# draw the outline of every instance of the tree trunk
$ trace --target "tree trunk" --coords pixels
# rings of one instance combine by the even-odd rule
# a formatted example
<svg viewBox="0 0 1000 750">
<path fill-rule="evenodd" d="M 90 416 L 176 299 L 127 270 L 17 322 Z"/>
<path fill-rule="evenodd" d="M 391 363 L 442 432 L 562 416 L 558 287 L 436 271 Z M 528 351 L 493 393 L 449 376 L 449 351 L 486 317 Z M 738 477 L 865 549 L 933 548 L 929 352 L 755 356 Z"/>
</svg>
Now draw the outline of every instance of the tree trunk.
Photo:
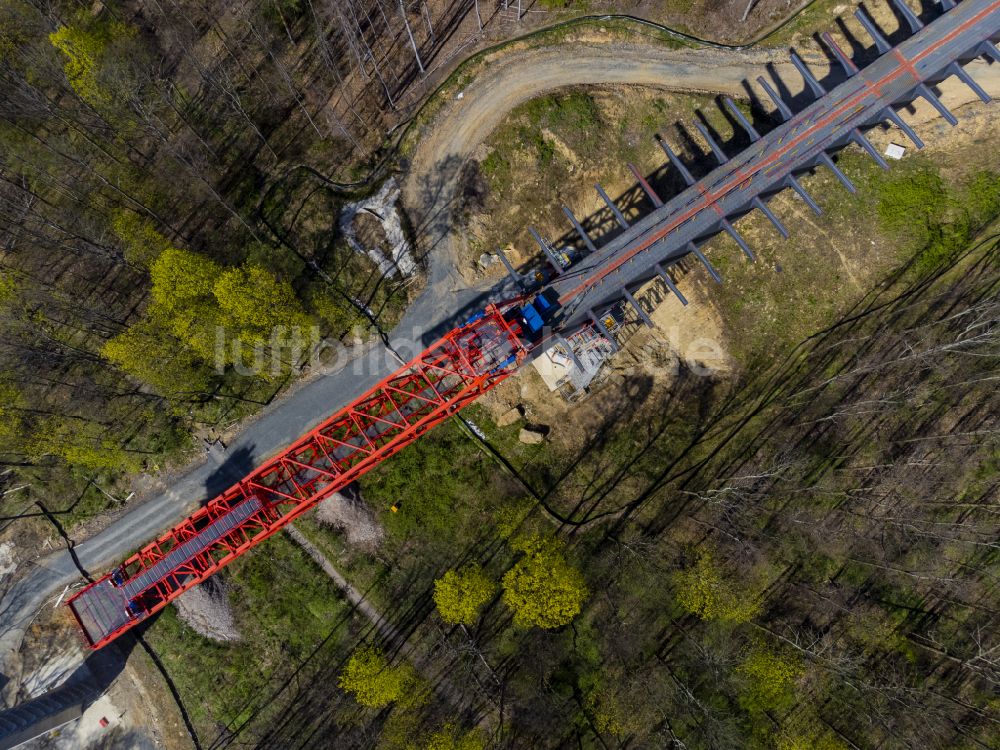
<svg viewBox="0 0 1000 750">
<path fill-rule="evenodd" d="M 419 54 L 408 20 L 406 16 L 406 12 L 404 7 L 403 0 L 399 0 L 399 8 L 402 19 L 419 69 L 420 69 L 421 74 L 427 74 Z"/>
<path fill-rule="evenodd" d="M 432 44 L 435 42 L 434 32 L 432 27 L 430 15 L 427 7 L 426 0 L 421 0 L 421 8 L 423 12 L 423 16 Z"/>
</svg>

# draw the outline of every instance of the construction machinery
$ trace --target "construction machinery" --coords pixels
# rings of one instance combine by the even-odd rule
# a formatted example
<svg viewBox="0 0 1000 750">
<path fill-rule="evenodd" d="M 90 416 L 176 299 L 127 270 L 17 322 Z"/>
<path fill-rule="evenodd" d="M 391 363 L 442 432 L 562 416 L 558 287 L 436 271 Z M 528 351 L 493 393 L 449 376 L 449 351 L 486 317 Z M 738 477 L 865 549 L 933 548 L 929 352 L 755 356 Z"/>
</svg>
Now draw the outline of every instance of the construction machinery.
<svg viewBox="0 0 1000 750">
<path fill-rule="evenodd" d="M 79 591 L 67 602 L 91 647 L 100 648 L 166 606 L 169 602 L 273 534 L 319 502 L 337 492 L 508 377 L 523 361 L 531 345 L 521 326 L 527 310 L 533 318 L 538 314 L 530 302 L 499 307 L 492 305 L 440 339 L 421 354 L 180 523 L 124 561 L 120 566 Z"/>
</svg>

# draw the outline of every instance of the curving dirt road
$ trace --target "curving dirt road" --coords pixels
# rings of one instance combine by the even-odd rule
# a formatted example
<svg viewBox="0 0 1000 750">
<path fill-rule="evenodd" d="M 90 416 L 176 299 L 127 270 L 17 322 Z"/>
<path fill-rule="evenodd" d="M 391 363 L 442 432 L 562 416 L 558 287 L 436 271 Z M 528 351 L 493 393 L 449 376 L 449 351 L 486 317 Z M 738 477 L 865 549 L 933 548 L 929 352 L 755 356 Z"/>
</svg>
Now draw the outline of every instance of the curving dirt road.
<svg viewBox="0 0 1000 750">
<path fill-rule="evenodd" d="M 446 105 L 416 148 L 404 187 L 404 201 L 413 219 L 428 266 L 428 285 L 391 334 L 392 346 L 408 359 L 436 336 L 481 307 L 492 290 L 468 288 L 456 271 L 450 211 L 457 197 L 461 167 L 512 107 L 533 97 L 566 86 L 598 83 L 656 85 L 671 89 L 745 95 L 743 82 L 765 72 L 765 64 L 771 63 L 793 91 L 801 90 L 800 77 L 786 61 L 786 51 L 675 50 L 621 44 L 604 46 L 578 44 L 508 53 L 497 59 L 457 99 Z M 243 430 L 222 455 L 189 469 L 165 491 L 128 512 L 95 537 L 76 545 L 73 551 L 84 568 L 98 572 L 181 519 L 196 503 L 214 494 L 395 369 L 396 361 L 379 342 L 365 347 L 352 360 L 293 391 Z M 47 600 L 81 577 L 71 554 L 62 550 L 33 563 L 31 571 L 3 594 L 0 604 L 0 672 L 17 681 L 17 652 L 24 629 Z M 1000 95 L 1000 65 L 969 67 L 986 90 Z M 952 106 L 971 99 L 968 89 L 958 88 L 945 99 Z M 825 67 L 825 62 L 809 60 L 818 75 Z"/>
</svg>

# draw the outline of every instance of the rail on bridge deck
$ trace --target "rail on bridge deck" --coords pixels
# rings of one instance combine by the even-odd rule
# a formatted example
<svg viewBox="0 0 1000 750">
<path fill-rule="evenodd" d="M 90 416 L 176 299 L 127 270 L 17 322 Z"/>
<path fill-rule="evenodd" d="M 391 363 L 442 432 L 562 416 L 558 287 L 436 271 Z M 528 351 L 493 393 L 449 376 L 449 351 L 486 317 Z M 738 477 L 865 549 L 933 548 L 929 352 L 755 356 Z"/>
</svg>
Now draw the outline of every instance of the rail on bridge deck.
<svg viewBox="0 0 1000 750">
<path fill-rule="evenodd" d="M 625 299 L 648 325 L 652 323 L 632 292 L 656 275 L 686 304 L 670 275 L 670 266 L 691 253 L 718 282 L 718 275 L 698 246 L 719 232 L 729 233 L 752 261 L 755 255 L 731 222 L 750 211 L 759 209 L 784 237 L 788 233 L 764 201 L 787 187 L 796 191 L 814 211 L 821 211 L 794 177 L 819 165 L 832 170 L 849 190 L 854 188 L 829 155 L 850 143 L 858 144 L 883 166 L 887 166 L 861 131 L 888 119 L 920 146 L 920 140 L 894 109 L 919 97 L 929 101 L 952 125 L 956 120 L 927 85 L 955 75 L 984 100 L 990 99 L 960 65 L 981 55 L 1000 65 L 1000 52 L 992 42 L 1000 33 L 1000 0 L 940 0 L 945 13 L 925 25 L 902 0 L 890 0 L 913 34 L 896 47 L 891 47 L 873 22 L 860 8 L 855 16 L 872 37 L 880 57 L 862 70 L 826 35 L 825 42 L 847 78 L 828 92 L 793 52 L 792 60 L 815 101 L 796 115 L 764 79 L 757 79 L 784 123 L 763 136 L 729 99 L 725 106 L 752 142 L 742 153 L 730 159 L 706 129 L 697 126 L 720 166 L 698 181 L 665 143 L 666 159 L 689 187 L 665 203 L 637 169 L 632 170 L 655 210 L 631 224 L 602 188 L 597 189 L 623 232 L 599 249 L 568 207 L 563 210 L 589 252 L 575 264 L 566 248 L 556 248 L 533 232 L 555 275 L 544 291 L 558 301 L 556 325 L 566 334 L 588 324 L 607 334 L 602 322 L 610 307 Z M 516 309 L 489 307 L 285 450 L 108 574 L 75 594 L 68 602 L 90 645 L 97 649 L 128 630 L 322 500 L 333 494 L 507 377 L 527 356 L 532 345 L 521 341 Z M 509 272 L 520 287 L 528 281 L 503 258 Z"/>
</svg>

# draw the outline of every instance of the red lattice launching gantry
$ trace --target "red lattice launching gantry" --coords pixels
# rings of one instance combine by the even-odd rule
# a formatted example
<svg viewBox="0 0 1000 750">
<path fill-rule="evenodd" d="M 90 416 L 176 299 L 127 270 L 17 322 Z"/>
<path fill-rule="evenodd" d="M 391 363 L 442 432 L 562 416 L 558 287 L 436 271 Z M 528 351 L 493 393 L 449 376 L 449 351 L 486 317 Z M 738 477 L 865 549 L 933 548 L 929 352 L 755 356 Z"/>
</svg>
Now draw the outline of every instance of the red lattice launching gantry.
<svg viewBox="0 0 1000 750">
<path fill-rule="evenodd" d="M 450 333 L 385 380 L 219 496 L 111 572 L 74 595 L 68 603 L 92 648 L 100 648 L 159 610 L 175 598 L 274 533 L 313 506 L 338 491 L 503 380 L 517 368 L 527 353 L 527 345 L 519 338 L 518 307 L 490 308 Z"/>
</svg>

